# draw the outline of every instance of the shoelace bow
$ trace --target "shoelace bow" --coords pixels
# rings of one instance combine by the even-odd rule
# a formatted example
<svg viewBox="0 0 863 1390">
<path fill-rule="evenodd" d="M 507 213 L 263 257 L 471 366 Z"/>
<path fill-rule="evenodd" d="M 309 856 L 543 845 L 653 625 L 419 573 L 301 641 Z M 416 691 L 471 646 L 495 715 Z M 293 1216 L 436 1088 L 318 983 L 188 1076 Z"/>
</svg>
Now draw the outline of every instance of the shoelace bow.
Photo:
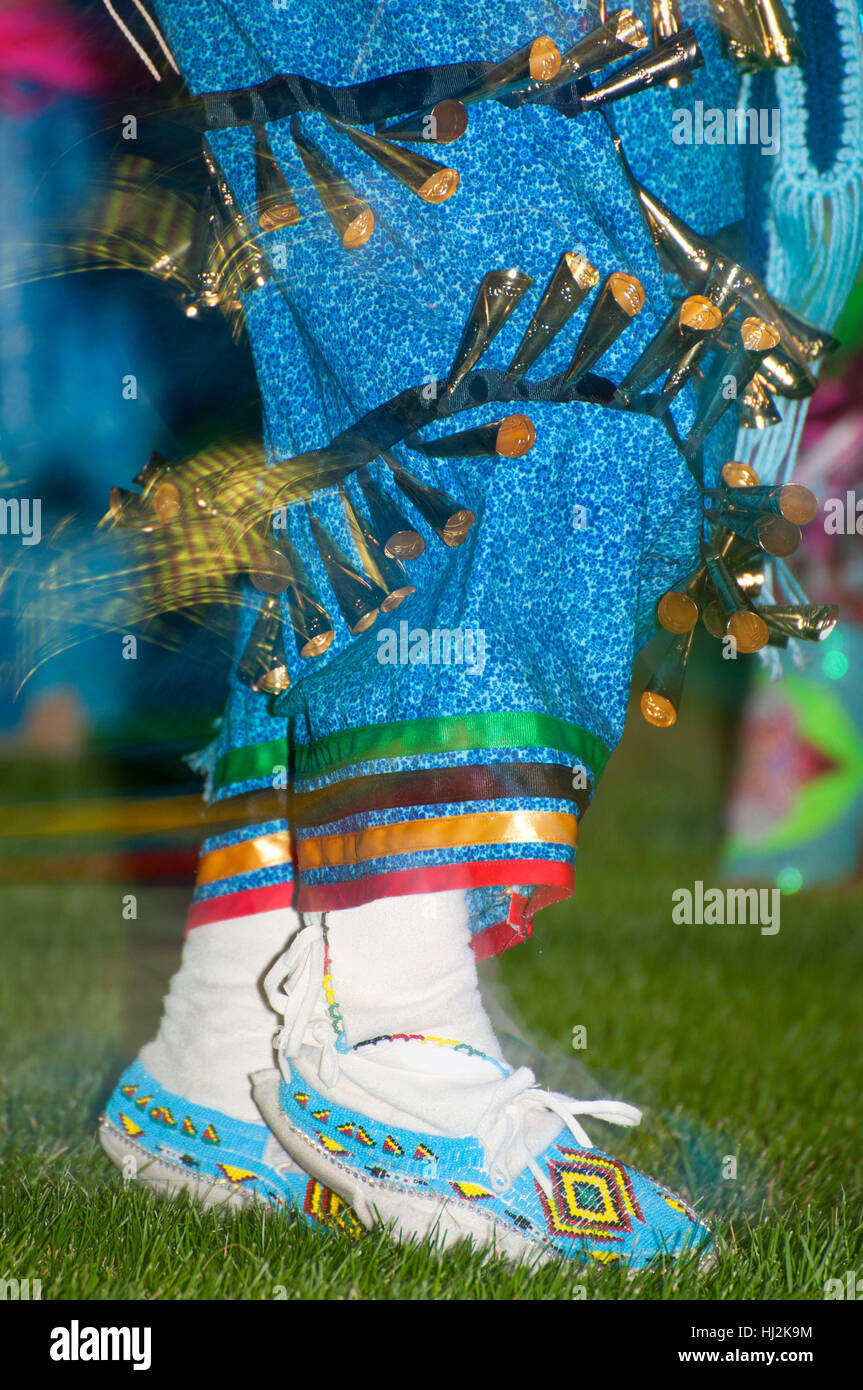
<svg viewBox="0 0 863 1390">
<path fill-rule="evenodd" d="M 519 1068 L 504 1081 L 496 1084 L 504 1091 L 503 1104 L 492 1105 L 489 1115 L 478 1128 L 477 1137 L 485 1150 L 492 1186 L 500 1193 L 511 1185 L 510 1173 L 518 1174 L 527 1167 L 548 1199 L 553 1197 L 551 1180 L 527 1147 L 523 1128 L 530 1111 L 542 1110 L 555 1112 L 581 1148 L 591 1149 L 595 1147 L 577 1117 L 591 1117 L 630 1128 L 641 1122 L 641 1111 L 630 1104 L 609 1099 L 581 1100 L 537 1087 L 533 1073 L 527 1068 Z M 282 1074 L 290 1080 L 284 1064 L 305 1046 L 313 1045 L 320 1049 L 319 1071 L 322 1083 L 329 1088 L 337 1082 L 340 1069 L 336 1047 L 337 1035 L 329 1016 L 313 1017 L 320 1006 L 325 956 L 324 932 L 320 923 L 310 923 L 296 935 L 287 951 L 276 960 L 264 978 L 263 989 L 272 1008 L 284 1021 L 274 1040 Z"/>
<path fill-rule="evenodd" d="M 591 1117 L 629 1128 L 640 1123 L 643 1114 L 638 1108 L 623 1102 L 608 1099 L 588 1100 L 576 1099 L 559 1092 L 548 1091 L 536 1086 L 533 1074 L 528 1068 L 520 1068 L 503 1084 L 513 1091 L 502 1110 L 498 1107 L 479 1128 L 478 1137 L 485 1150 L 492 1185 L 497 1192 L 504 1192 L 513 1181 L 509 1174 L 517 1174 L 527 1168 L 547 1198 L 552 1200 L 553 1188 L 551 1180 L 527 1147 L 524 1130 L 530 1111 L 550 1111 L 557 1115 L 581 1148 L 590 1149 L 596 1147 L 576 1117 Z M 495 1134 L 501 1135 L 495 1144 Z"/>
</svg>

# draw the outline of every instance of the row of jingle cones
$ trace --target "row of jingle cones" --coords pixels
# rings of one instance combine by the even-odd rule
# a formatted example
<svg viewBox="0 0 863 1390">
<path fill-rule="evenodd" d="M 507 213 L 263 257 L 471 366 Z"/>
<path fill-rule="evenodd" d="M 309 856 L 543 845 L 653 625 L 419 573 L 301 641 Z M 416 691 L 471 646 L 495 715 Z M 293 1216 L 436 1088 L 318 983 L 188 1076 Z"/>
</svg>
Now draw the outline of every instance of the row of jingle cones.
<svg viewBox="0 0 863 1390">
<path fill-rule="evenodd" d="M 547 97 L 555 91 L 647 47 L 647 35 L 641 22 L 627 9 L 621 9 L 562 54 L 550 37 L 540 36 L 466 85 L 464 89 L 428 108 L 377 126 L 374 135 L 327 116 L 328 123 L 386 172 L 423 201 L 434 204 L 449 200 L 459 187 L 457 170 L 403 145 L 455 143 L 467 130 L 469 104 L 482 100 L 516 98 L 527 102 Z M 601 109 L 622 98 L 654 86 L 686 80 L 703 61 L 691 29 L 669 31 L 655 37 L 655 47 L 624 66 L 603 84 L 580 92 L 578 99 L 581 110 Z M 290 121 L 290 136 L 326 214 L 345 248 L 353 251 L 368 242 L 375 225 L 373 210 L 305 130 L 295 114 Z M 288 178 L 275 157 L 264 125 L 253 126 L 257 214 L 261 231 L 268 232 L 300 222 L 300 212 Z"/>
<path fill-rule="evenodd" d="M 707 491 L 708 517 L 714 524 L 710 542 L 701 542 L 702 564 L 684 585 L 662 594 L 657 607 L 658 622 L 671 637 L 641 696 L 641 710 L 645 720 L 657 727 L 669 727 L 676 722 L 695 629 L 699 619 L 716 639 L 733 638 L 739 653 L 755 653 L 767 645 L 786 646 L 790 638 L 822 642 L 832 633 L 839 616 L 833 605 L 784 605 L 756 603 L 765 582 L 764 566 L 770 557 L 781 560 L 794 551 L 802 538 L 800 529 L 817 515 L 817 500 L 807 488 L 795 484 L 763 485 L 750 465 L 734 462 L 724 465 L 721 488 Z"/>
<path fill-rule="evenodd" d="M 279 596 L 284 594 L 300 657 L 309 658 L 326 652 L 335 633 L 333 621 L 317 595 L 299 553 L 281 530 L 243 529 L 208 498 L 205 477 L 184 478 L 184 465 L 173 466 L 156 453 L 134 480 L 144 488 L 143 494 L 112 488 L 110 514 L 113 524 L 145 531 L 178 523 L 177 535 L 185 521 L 193 524 L 203 516 L 221 519 L 236 571 L 245 571 L 265 597 L 239 663 L 239 676 L 254 688 L 270 694 L 278 693 L 288 685 Z M 366 466 L 356 471 L 356 481 L 365 506 L 364 513 L 341 484 L 340 497 L 360 565 L 351 560 L 307 503 L 308 525 L 343 620 L 354 637 L 369 629 L 381 611 L 390 612 L 415 591 L 403 563 L 421 555 L 426 542 L 392 498 L 373 481 Z M 389 456 L 384 456 L 397 488 L 449 548 L 463 544 L 475 520 L 474 513 L 447 493 L 426 485 Z M 519 456 L 534 440 L 533 426 L 526 416 L 513 416 L 462 434 L 459 452 L 498 453 Z M 445 452 L 446 441 L 428 447 L 431 455 Z M 181 579 L 182 559 L 176 560 L 175 584 Z M 227 557 L 213 556 L 216 567 Z"/>
</svg>

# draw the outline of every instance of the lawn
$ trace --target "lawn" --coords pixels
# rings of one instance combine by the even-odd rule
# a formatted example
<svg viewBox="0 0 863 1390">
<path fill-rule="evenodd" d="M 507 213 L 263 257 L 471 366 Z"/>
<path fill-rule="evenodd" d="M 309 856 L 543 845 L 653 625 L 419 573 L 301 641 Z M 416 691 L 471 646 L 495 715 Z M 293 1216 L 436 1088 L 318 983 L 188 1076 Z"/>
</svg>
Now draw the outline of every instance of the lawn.
<svg viewBox="0 0 863 1390">
<path fill-rule="evenodd" d="M 541 916 L 533 941 L 482 968 L 489 1002 L 516 1061 L 531 1059 L 545 1083 L 573 1094 L 612 1094 L 644 1107 L 644 1125 L 630 1134 L 594 1126 L 596 1139 L 696 1201 L 714 1220 L 723 1242 L 720 1257 L 706 1274 L 685 1266 L 626 1279 L 619 1270 L 559 1265 L 529 1273 L 459 1250 L 396 1247 L 381 1233 L 354 1240 L 268 1213 L 247 1212 L 233 1222 L 187 1205 L 160 1203 L 124 1182 L 102 1157 L 93 1135 L 98 1111 L 122 1064 L 155 1029 L 163 987 L 177 961 L 186 894 L 178 888 L 139 887 L 137 923 L 124 922 L 120 900 L 128 885 L 33 883 L 1 887 L 3 935 L 0 951 L 0 1183 L 0 1276 L 41 1280 L 43 1298 L 318 1299 L 822 1299 L 826 1280 L 863 1272 L 858 1114 L 862 1090 L 858 985 L 863 965 L 860 889 L 783 897 L 780 933 L 762 936 L 757 926 L 676 926 L 671 921 L 671 891 L 700 879 L 717 884 L 718 810 L 727 759 L 727 706 L 697 682 L 678 728 L 666 734 L 648 730 L 635 715 L 582 828 L 576 896 Z M 573 1050 L 573 1028 L 585 1028 L 587 1048 Z"/>
</svg>

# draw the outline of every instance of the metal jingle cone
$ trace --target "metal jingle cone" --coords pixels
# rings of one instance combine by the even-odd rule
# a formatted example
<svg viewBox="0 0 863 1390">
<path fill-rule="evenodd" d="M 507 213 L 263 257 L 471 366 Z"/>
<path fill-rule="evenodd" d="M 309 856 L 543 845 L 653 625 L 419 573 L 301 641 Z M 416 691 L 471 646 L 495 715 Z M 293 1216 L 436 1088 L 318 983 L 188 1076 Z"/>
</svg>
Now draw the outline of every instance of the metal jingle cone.
<svg viewBox="0 0 863 1390">
<path fill-rule="evenodd" d="M 129 527 L 143 531 L 152 531 L 160 524 L 152 509 L 145 504 L 141 494 L 115 486 L 110 489 L 108 514 L 113 525 L 119 527 Z"/>
<path fill-rule="evenodd" d="M 561 52 L 550 37 L 543 35 L 527 44 L 471 82 L 463 89 L 454 95 L 464 104 L 485 99 L 498 99 L 519 88 L 536 83 L 546 84 L 552 81 L 560 70 Z"/>
<path fill-rule="evenodd" d="M 677 635 L 681 635 L 691 631 L 697 623 L 708 577 L 706 566 L 702 565 L 690 578 L 682 589 L 678 588 L 667 591 L 660 598 L 657 605 L 657 621 L 667 632 Z"/>
<path fill-rule="evenodd" d="M 739 0 L 759 37 L 762 61 L 758 66 L 777 67 L 789 66 L 802 62 L 804 55 L 799 39 L 781 0 Z"/>
<path fill-rule="evenodd" d="M 818 328 L 784 305 L 779 305 L 782 316 L 789 329 L 803 349 L 805 362 L 814 361 L 837 352 L 841 345 L 840 341 L 828 332 Z"/>
<path fill-rule="evenodd" d="M 758 521 L 756 532 L 758 543 L 765 553 L 775 558 L 787 558 L 796 552 L 802 542 L 802 532 L 800 527 L 781 516 L 772 515 Z"/>
<path fill-rule="evenodd" d="M 722 527 L 735 533 L 742 541 L 759 546 L 764 553 L 776 558 L 786 558 L 796 552 L 802 540 L 801 528 L 780 515 L 761 512 L 751 513 L 741 508 L 726 507 L 707 512 L 708 519 L 719 522 Z"/>
<path fill-rule="evenodd" d="M 643 287 L 635 277 L 624 272 L 614 272 L 607 277 L 594 304 L 576 347 L 574 356 L 562 379 L 562 386 L 574 385 L 593 368 L 643 308 L 645 297 Z"/>
<path fill-rule="evenodd" d="M 374 623 L 386 595 L 382 588 L 362 575 L 349 560 L 319 518 L 315 517 L 309 509 L 308 517 L 313 537 L 341 612 L 352 636 L 360 635 Z"/>
<path fill-rule="evenodd" d="M 238 675 L 242 681 L 256 691 L 270 695 L 280 694 L 290 683 L 283 643 L 281 614 L 278 599 L 275 595 L 267 595 L 258 614 L 238 664 Z"/>
<path fill-rule="evenodd" d="M 458 190 L 459 176 L 456 170 L 441 164 L 414 150 L 405 149 L 378 136 L 374 136 L 334 120 L 329 120 L 332 126 L 347 135 L 355 146 L 369 156 L 383 169 L 425 202 L 436 204 L 446 201 Z"/>
<path fill-rule="evenodd" d="M 505 381 L 515 381 L 521 377 L 552 341 L 582 304 L 589 293 L 599 281 L 599 271 L 584 257 L 575 253 L 563 252 L 553 274 L 543 292 L 539 305 L 505 374 Z"/>
<path fill-rule="evenodd" d="M 725 303 L 736 294 L 744 302 L 751 316 L 760 318 L 776 330 L 783 349 L 796 361 L 805 363 L 832 349 L 836 340 L 800 320 L 773 299 L 758 276 L 722 253 L 705 237 L 699 235 L 663 202 L 652 194 L 635 178 L 629 165 L 619 136 L 614 135 L 613 140 L 640 212 L 650 234 L 663 268 L 676 276 L 685 284 L 713 299 L 725 311 Z"/>
<path fill-rule="evenodd" d="M 651 20 L 652 42 L 655 48 L 663 41 L 676 35 L 684 27 L 679 6 L 679 0 L 651 0 Z M 673 89 L 692 83 L 691 73 L 687 73 L 669 82 L 668 86 Z"/>
<path fill-rule="evenodd" d="M 720 254 L 713 260 L 702 291 L 705 297 L 715 304 L 722 314 L 723 322 L 727 321 L 740 302 L 748 281 L 748 272 L 739 264 Z"/>
<path fill-rule="evenodd" d="M 208 186 L 203 195 L 196 214 L 190 244 L 183 263 L 184 276 L 193 287 L 180 298 L 185 315 L 190 318 L 197 317 L 201 309 L 217 308 L 221 300 L 220 281 L 220 265 L 224 259 L 224 253 L 220 247 L 216 233 L 216 217 L 213 187 Z"/>
<path fill-rule="evenodd" d="M 282 227 L 295 225 L 300 219 L 300 214 L 287 179 L 274 156 L 266 129 L 263 125 L 257 124 L 253 126 L 254 142 L 254 159 L 257 211 L 259 226 L 263 232 L 271 232 Z"/>
<path fill-rule="evenodd" d="M 432 143 L 445 144 L 454 143 L 462 137 L 468 128 L 468 112 L 463 102 L 446 97 L 427 110 L 399 118 L 394 124 L 377 128 L 375 133 L 395 141 L 413 143 Z"/>
<path fill-rule="evenodd" d="M 721 471 L 721 479 L 727 488 L 746 488 L 760 485 L 760 478 L 756 471 L 748 464 L 735 461 L 729 461 L 724 464 Z"/>
<path fill-rule="evenodd" d="M 169 479 L 165 479 L 154 486 L 147 494 L 160 525 L 166 525 L 176 520 L 182 512 L 182 503 L 180 490 L 176 483 Z"/>
<path fill-rule="evenodd" d="M 132 481 L 137 487 L 148 488 L 160 474 L 168 472 L 171 467 L 169 460 L 157 450 L 153 450 L 148 461 L 144 466 L 134 477 Z"/>
<path fill-rule="evenodd" d="M 374 230 L 374 216 L 368 204 L 360 198 L 344 177 L 335 169 L 319 146 L 302 131 L 298 118 L 295 114 L 290 120 L 290 133 L 316 193 L 343 245 L 348 250 L 357 249 L 366 243 Z"/>
<path fill-rule="evenodd" d="M 651 16 L 651 31 L 652 43 L 655 47 L 662 41 L 676 34 L 684 27 L 680 11 L 679 0 L 650 0 Z"/>
<path fill-rule="evenodd" d="M 777 395 L 783 398 L 796 400 L 809 398 L 817 388 L 817 380 L 803 358 L 804 348 L 800 348 L 799 355 L 795 356 L 784 348 L 780 339 L 779 345 L 762 359 L 758 369 L 757 378 L 764 391 L 771 397 Z M 727 349 L 731 346 L 728 323 L 718 335 L 718 342 Z M 764 402 L 760 399 L 751 403 L 764 406 Z M 774 326 L 781 332 L 778 321 Z"/>
<path fill-rule="evenodd" d="M 806 486 L 791 483 L 779 485 L 754 485 L 727 491 L 725 501 L 735 509 L 758 512 L 773 512 L 799 527 L 809 524 L 818 514 L 818 503 L 814 494 Z"/>
<path fill-rule="evenodd" d="M 756 70 L 761 64 L 761 56 L 763 51 L 762 36 L 753 21 L 751 14 L 743 0 L 711 0 L 714 22 L 719 32 L 723 56 L 736 64 L 745 71 Z"/>
<path fill-rule="evenodd" d="M 738 341 L 728 354 L 719 354 L 712 370 L 706 380 L 699 399 L 694 422 L 685 442 L 685 451 L 690 458 L 699 449 L 710 432 L 736 397 L 727 395 L 729 380 L 735 380 L 737 399 L 741 396 L 754 376 L 763 357 L 776 346 L 779 340 L 778 330 L 754 316 L 744 320 L 740 328 Z"/>
<path fill-rule="evenodd" d="M 648 682 L 641 697 L 640 706 L 642 714 L 647 722 L 658 728 L 667 728 L 673 726 L 677 719 L 681 701 L 687 666 L 692 648 L 694 628 L 672 638 Z"/>
<path fill-rule="evenodd" d="M 395 463 L 391 465 L 394 481 L 444 543 L 452 548 L 462 544 L 475 520 L 475 514 L 442 490 L 427 487 L 421 481 Z"/>
<path fill-rule="evenodd" d="M 719 328 L 722 322 L 721 312 L 711 301 L 702 296 L 694 295 L 675 306 L 656 335 L 651 341 L 626 375 L 618 388 L 618 396 L 630 401 L 641 395 L 653 381 L 665 373 L 679 371 L 681 360 L 691 361 L 690 372 L 694 366 L 691 349 Z"/>
<path fill-rule="evenodd" d="M 407 440 L 408 447 L 415 449 L 432 458 L 500 456 L 510 458 L 523 457 L 532 447 L 536 438 L 535 428 L 530 417 L 520 414 L 515 414 L 491 423 L 426 442 L 416 435 Z"/>
<path fill-rule="evenodd" d="M 474 367 L 513 312 L 532 283 L 532 278 L 514 267 L 509 269 L 489 272 L 483 277 L 476 295 L 449 374 L 446 394 L 452 393 L 461 381 Z"/>
<path fill-rule="evenodd" d="M 657 86 L 679 85 L 690 80 L 693 72 L 704 65 L 704 59 L 693 30 L 686 28 L 622 67 L 611 77 L 592 90 L 580 94 L 579 103 L 581 111 L 592 110 Z"/>
<path fill-rule="evenodd" d="M 838 608 L 834 605 L 817 605 L 783 606 L 759 606 L 758 612 L 772 632 L 784 637 L 817 642 L 826 640 L 836 627 L 839 615 Z"/>
<path fill-rule="evenodd" d="M 697 291 L 701 291 L 718 257 L 717 251 L 707 239 L 698 235 L 660 199 L 651 193 L 635 178 L 624 151 L 619 135 L 614 134 L 612 138 L 626 176 L 642 217 L 649 232 L 663 268 Z"/>
<path fill-rule="evenodd" d="M 280 527 L 273 536 L 267 536 L 271 547 L 276 550 L 286 563 L 289 580 L 283 588 L 273 590 L 285 593 L 298 652 L 301 658 L 306 659 L 323 654 L 332 643 L 335 633 L 332 619 L 322 605 L 309 577 L 305 566 L 296 548 Z M 261 587 L 261 574 L 252 574 L 252 582 Z"/>
<path fill-rule="evenodd" d="M 368 469 L 364 467 L 356 472 L 356 481 L 363 494 L 375 534 L 380 538 L 387 556 L 403 561 L 416 559 L 425 549 L 425 540 L 411 525 L 392 499 L 372 481 Z"/>
<path fill-rule="evenodd" d="M 270 277 L 270 269 L 254 238 L 206 139 L 202 148 L 204 160 L 214 184 L 215 192 L 212 231 L 223 258 L 224 273 L 228 280 L 235 278 L 240 292 L 248 293 L 265 285 Z M 224 287 L 220 284 L 220 298 L 224 297 Z"/>
<path fill-rule="evenodd" d="M 761 430 L 773 427 L 781 422 L 782 417 L 774 403 L 771 395 L 759 373 L 756 373 L 738 402 L 738 418 L 740 426 L 744 428 Z"/>
<path fill-rule="evenodd" d="M 648 46 L 648 38 L 643 24 L 630 9 L 624 8 L 614 12 L 573 46 L 563 53 L 559 72 L 550 85 L 553 90 L 579 77 L 586 76 L 603 68 Z"/>
<path fill-rule="evenodd" d="M 386 596 L 381 603 L 381 611 L 390 612 L 399 606 L 403 600 L 416 592 L 416 587 L 410 583 L 407 573 L 401 562 L 386 555 L 382 544 L 366 520 L 354 505 L 343 486 L 339 491 L 354 543 L 360 556 L 366 575 L 383 590 Z"/>
<path fill-rule="evenodd" d="M 702 541 L 701 546 L 703 560 L 708 572 L 710 582 L 723 611 L 726 622 L 724 635 L 732 636 L 735 640 L 739 651 L 745 654 L 753 654 L 767 644 L 769 633 L 765 623 L 752 608 L 747 598 L 740 588 L 723 555 L 712 546 Z"/>
</svg>

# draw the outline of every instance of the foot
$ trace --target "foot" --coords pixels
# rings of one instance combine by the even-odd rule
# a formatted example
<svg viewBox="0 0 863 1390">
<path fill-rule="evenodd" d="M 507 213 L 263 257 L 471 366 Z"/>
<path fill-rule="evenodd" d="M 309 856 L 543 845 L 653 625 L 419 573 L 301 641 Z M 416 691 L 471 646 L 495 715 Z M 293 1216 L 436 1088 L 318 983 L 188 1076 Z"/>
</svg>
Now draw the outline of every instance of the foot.
<svg viewBox="0 0 863 1390">
<path fill-rule="evenodd" d="M 365 1226 L 391 1225 L 396 1237 L 431 1237 L 444 1246 L 465 1239 L 516 1259 L 623 1262 L 633 1269 L 694 1252 L 705 1258 L 714 1240 L 708 1228 L 680 1197 L 594 1146 L 579 1122 L 584 1115 L 627 1126 L 640 1122 L 640 1111 L 614 1100 L 579 1101 L 538 1088 L 529 1069 L 511 1070 L 450 1040 L 419 1035 L 383 1037 L 350 1046 L 327 969 L 325 944 L 306 928 L 265 981 L 271 1004 L 285 1019 L 276 1044 L 280 1070 L 254 1074 L 253 1097 L 272 1132 L 298 1165 L 339 1194 Z M 447 1093 L 462 1127 L 442 1125 Z M 470 1129 L 463 1126 L 468 1112 L 474 1117 Z"/>
<path fill-rule="evenodd" d="M 362 1229 L 340 1197 L 297 1165 L 263 1124 L 243 1122 L 213 1109 L 196 1106 L 162 1087 L 137 1061 L 124 1071 L 99 1120 L 99 1139 L 105 1153 L 129 1180 L 136 1181 L 161 1196 L 189 1195 L 204 1208 L 221 1207 L 234 1212 L 260 1202 L 279 1210 L 300 1212 L 309 1224 L 334 1224 L 354 1236 Z"/>
</svg>

